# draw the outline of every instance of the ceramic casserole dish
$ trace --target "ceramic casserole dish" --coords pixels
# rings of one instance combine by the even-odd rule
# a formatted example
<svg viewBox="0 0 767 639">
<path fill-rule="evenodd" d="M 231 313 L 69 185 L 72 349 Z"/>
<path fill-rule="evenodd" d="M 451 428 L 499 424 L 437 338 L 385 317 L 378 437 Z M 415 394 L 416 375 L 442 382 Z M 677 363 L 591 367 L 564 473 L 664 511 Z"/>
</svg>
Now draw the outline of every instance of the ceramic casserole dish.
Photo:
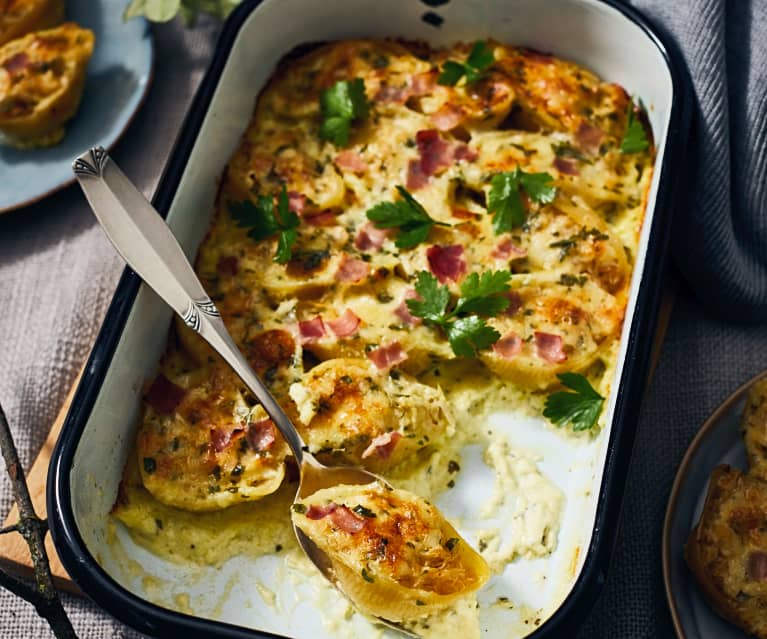
<svg viewBox="0 0 767 639">
<path fill-rule="evenodd" d="M 553 637 L 583 619 L 605 578 L 654 337 L 673 206 L 683 177 L 677 169 L 687 140 L 689 102 L 686 75 L 676 55 L 639 14 L 612 0 L 458 0 L 440 2 L 355 0 L 245 0 L 228 19 L 213 60 L 189 112 L 153 201 L 192 260 L 209 226 L 220 178 L 252 115 L 255 99 L 282 57 L 302 44 L 363 37 L 420 40 L 436 46 L 488 38 L 549 53 L 578 63 L 644 100 L 656 147 L 656 162 L 637 252 L 612 388 L 604 409 L 605 425 L 597 436 L 573 445 L 534 419 L 493 418 L 493 427 L 510 431 L 518 444 L 538 454 L 541 470 L 565 496 L 556 549 L 547 557 L 513 562 L 480 593 L 482 637 Z M 49 470 L 48 504 L 53 538 L 65 568 L 82 591 L 115 617 L 151 636 L 224 637 L 325 637 L 370 636 L 374 628 L 356 614 L 350 620 L 345 601 L 332 590 L 319 596 L 311 579 L 288 578 L 281 558 L 270 555 L 253 559 L 238 557 L 211 567 L 166 562 L 137 544 L 109 516 L 137 429 L 143 387 L 155 372 L 167 338 L 173 312 L 127 269 L 121 280 L 72 405 Z M 449 499 L 437 503 L 450 516 L 465 520 L 467 505 L 481 496 L 482 456 L 469 450 L 462 462 L 467 482 L 458 482 Z"/>
</svg>

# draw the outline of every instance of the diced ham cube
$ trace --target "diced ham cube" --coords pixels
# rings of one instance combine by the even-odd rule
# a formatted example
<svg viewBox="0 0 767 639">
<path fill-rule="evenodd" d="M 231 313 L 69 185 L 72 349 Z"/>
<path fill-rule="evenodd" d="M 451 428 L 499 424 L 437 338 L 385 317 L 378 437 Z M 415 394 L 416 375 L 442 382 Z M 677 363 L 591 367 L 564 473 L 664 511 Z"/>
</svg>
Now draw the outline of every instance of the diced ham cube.
<svg viewBox="0 0 767 639">
<path fill-rule="evenodd" d="M 340 529 L 351 534 L 355 534 L 361 531 L 367 523 L 365 519 L 357 515 L 345 506 L 339 506 L 330 513 L 330 519 Z"/>
<path fill-rule="evenodd" d="M 512 359 L 520 353 L 522 349 L 522 340 L 520 336 L 513 332 L 509 332 L 500 338 L 492 347 L 494 352 L 501 357 L 508 360 Z"/>
<path fill-rule="evenodd" d="M 350 258 L 348 254 L 344 254 L 335 277 L 336 281 L 342 282 L 353 283 L 360 282 L 366 278 L 370 270 L 370 264 L 360 259 L 354 258 Z"/>
<path fill-rule="evenodd" d="M 563 349 L 563 341 L 561 336 L 543 332 L 535 332 L 534 336 L 538 357 L 550 363 L 560 363 L 567 360 L 567 355 Z"/>
<path fill-rule="evenodd" d="M 333 332 L 336 337 L 348 337 L 356 332 L 361 322 L 360 318 L 350 309 L 347 308 L 341 316 L 334 320 L 325 320 L 324 323 Z"/>
<path fill-rule="evenodd" d="M 379 370 L 386 370 L 406 360 L 407 358 L 407 353 L 397 341 L 391 343 L 377 348 L 367 353 L 367 356 Z"/>
<path fill-rule="evenodd" d="M 358 152 L 351 149 L 347 149 L 337 154 L 335 158 L 335 163 L 339 168 L 360 174 L 365 172 L 367 168 L 367 165 L 362 157 Z"/>
<path fill-rule="evenodd" d="M 259 452 L 263 452 L 269 450 L 276 440 L 276 428 L 272 420 L 268 418 L 252 424 L 248 427 L 247 435 L 247 440 L 251 448 Z"/>
<path fill-rule="evenodd" d="M 402 434 L 397 431 L 390 431 L 374 438 L 362 454 L 362 460 L 375 455 L 383 459 L 388 459 L 391 455 L 398 441 L 402 438 Z"/>
<path fill-rule="evenodd" d="M 467 264 L 463 257 L 464 253 L 463 245 L 450 245 L 446 246 L 434 245 L 427 249 L 426 254 L 431 272 L 436 276 L 440 283 L 445 283 L 449 280 L 456 281 L 467 271 Z"/>
<path fill-rule="evenodd" d="M 312 343 L 320 339 L 326 335 L 326 328 L 321 316 L 318 316 L 310 320 L 305 320 L 298 323 L 300 338 L 302 344 Z"/>
<path fill-rule="evenodd" d="M 357 249 L 361 251 L 379 251 L 388 235 L 386 230 L 376 228 L 372 223 L 368 223 L 360 228 L 355 238 L 354 244 Z"/>
<path fill-rule="evenodd" d="M 186 390 L 167 379 L 163 374 L 158 374 L 146 394 L 145 399 L 148 404 L 158 413 L 164 415 L 172 415 L 183 400 L 186 394 Z"/>
</svg>

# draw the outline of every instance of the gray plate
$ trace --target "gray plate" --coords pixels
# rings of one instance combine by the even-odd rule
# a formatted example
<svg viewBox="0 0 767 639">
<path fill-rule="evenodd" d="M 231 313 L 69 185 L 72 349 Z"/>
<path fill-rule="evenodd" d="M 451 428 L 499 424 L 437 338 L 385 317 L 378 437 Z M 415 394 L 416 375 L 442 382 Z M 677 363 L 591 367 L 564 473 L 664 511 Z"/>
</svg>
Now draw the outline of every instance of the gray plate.
<svg viewBox="0 0 767 639">
<path fill-rule="evenodd" d="M 684 560 L 684 546 L 691 531 L 700 517 L 711 473 L 718 464 L 727 464 L 745 470 L 747 466 L 740 425 L 747 394 L 753 384 L 767 375 L 767 371 L 763 371 L 740 387 L 725 400 L 704 423 L 689 446 L 679 467 L 670 495 L 664 524 L 662 546 L 663 571 L 666 593 L 675 629 L 680 639 L 749 639 L 745 633 L 720 617 L 708 606 Z"/>
</svg>

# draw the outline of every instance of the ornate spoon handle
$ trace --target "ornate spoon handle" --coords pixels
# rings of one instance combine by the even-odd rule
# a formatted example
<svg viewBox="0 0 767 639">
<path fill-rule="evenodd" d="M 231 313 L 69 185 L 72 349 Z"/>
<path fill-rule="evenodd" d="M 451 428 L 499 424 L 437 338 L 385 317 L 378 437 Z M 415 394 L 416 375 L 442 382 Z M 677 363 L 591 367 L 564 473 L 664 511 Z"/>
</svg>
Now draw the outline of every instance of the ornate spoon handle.
<svg viewBox="0 0 767 639">
<path fill-rule="evenodd" d="M 302 464 L 304 444 L 291 421 L 250 366 L 230 336 L 215 305 L 202 286 L 177 240 L 163 219 L 110 158 L 103 148 L 96 147 L 78 157 L 73 164 L 73 171 L 93 211 L 107 236 L 130 267 L 194 330 L 206 340 L 228 363 L 262 405 L 288 443 L 298 463 Z"/>
</svg>

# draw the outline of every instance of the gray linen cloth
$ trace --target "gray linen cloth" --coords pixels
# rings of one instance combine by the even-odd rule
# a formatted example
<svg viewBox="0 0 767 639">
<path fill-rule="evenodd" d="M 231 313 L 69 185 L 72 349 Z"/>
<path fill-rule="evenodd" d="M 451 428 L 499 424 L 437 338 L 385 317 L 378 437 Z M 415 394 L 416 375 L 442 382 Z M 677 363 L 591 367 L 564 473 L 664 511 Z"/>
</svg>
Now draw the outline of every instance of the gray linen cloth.
<svg viewBox="0 0 767 639">
<path fill-rule="evenodd" d="M 686 161 L 695 165 L 694 182 L 687 206 L 677 211 L 674 225 L 673 253 L 681 269 L 707 309 L 723 317 L 738 321 L 763 321 L 767 319 L 767 166 L 767 2 L 763 0 L 635 0 L 631 3 L 643 11 L 661 28 L 671 33 L 683 52 L 691 75 L 699 108 L 696 121 L 697 149 L 692 146 Z"/>
<path fill-rule="evenodd" d="M 763 176 L 765 135 L 765 53 L 767 49 L 767 2 L 756 0 L 639 0 L 635 2 L 673 35 L 686 55 L 702 112 L 697 124 L 700 149 L 688 158 L 698 167 L 691 205 L 679 211 L 675 248 L 678 263 L 707 307 L 736 319 L 765 319 L 767 291 Z M 29 468 L 64 397 L 95 338 L 122 265 L 98 229 L 79 192 L 74 187 L 32 207 L 0 218 L 0 400 L 10 420 L 25 468 Z M 708 317 L 686 289 L 675 307 L 663 355 L 640 418 L 636 447 L 625 495 L 625 514 L 607 584 L 578 638 L 644 639 L 672 636 L 660 575 L 660 532 L 666 500 L 676 466 L 698 425 L 731 390 L 764 367 L 767 360 L 767 330 L 762 326 L 733 325 Z M 156 77 L 146 105 L 112 155 L 146 194 L 152 193 L 191 97 L 211 54 L 217 27 L 204 20 L 191 32 L 174 23 L 155 28 L 157 52 Z M 138 637 L 86 600 L 65 595 L 65 603 L 80 638 Z M 46 625 L 26 603 L 0 590 L 0 638 L 49 636 Z M 9 481 L 0 471 L 0 517 L 7 513 L 11 502 Z"/>
</svg>

